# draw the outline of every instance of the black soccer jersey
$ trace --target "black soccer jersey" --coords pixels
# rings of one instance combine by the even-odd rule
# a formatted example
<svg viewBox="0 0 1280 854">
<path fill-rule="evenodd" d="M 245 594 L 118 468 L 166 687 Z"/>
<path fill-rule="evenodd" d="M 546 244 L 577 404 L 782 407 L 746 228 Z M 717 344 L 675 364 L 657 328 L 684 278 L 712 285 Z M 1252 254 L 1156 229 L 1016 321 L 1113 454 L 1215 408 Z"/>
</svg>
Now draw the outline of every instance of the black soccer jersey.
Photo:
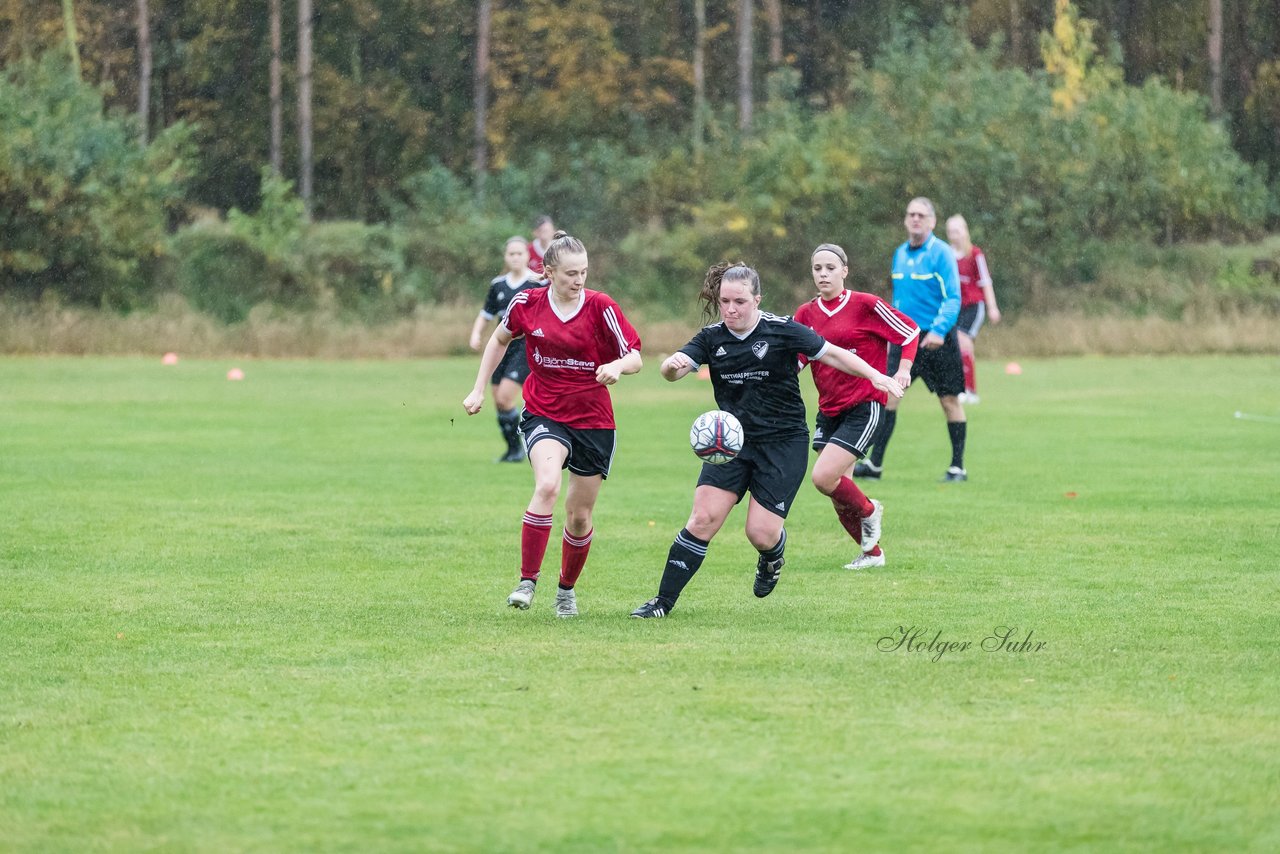
<svg viewBox="0 0 1280 854">
<path fill-rule="evenodd" d="M 493 279 L 481 313 L 486 320 L 500 319 L 504 317 L 511 300 L 518 293 L 527 289 L 544 286 L 536 278 L 532 277 L 513 283 L 509 281 L 507 274 Z"/>
<path fill-rule="evenodd" d="M 762 312 L 755 328 L 741 338 L 720 322 L 704 327 L 680 350 L 698 364 L 709 366 L 715 399 L 719 408 L 735 415 L 741 421 L 746 440 L 766 441 L 799 435 L 807 436 L 806 413 L 798 382 L 797 354 L 802 353 L 811 360 L 820 358 L 828 348 L 827 342 L 814 331 L 790 318 Z"/>
</svg>

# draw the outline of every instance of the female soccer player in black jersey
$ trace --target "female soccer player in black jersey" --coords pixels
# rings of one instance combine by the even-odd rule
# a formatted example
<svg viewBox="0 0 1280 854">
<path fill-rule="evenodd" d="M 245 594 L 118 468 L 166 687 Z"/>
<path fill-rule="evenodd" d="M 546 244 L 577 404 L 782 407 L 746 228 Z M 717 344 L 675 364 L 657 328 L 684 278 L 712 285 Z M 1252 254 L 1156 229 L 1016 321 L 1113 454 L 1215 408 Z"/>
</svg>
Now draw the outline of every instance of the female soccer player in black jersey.
<svg viewBox="0 0 1280 854">
<path fill-rule="evenodd" d="M 760 311 L 761 287 L 758 272 L 742 263 L 720 263 L 707 272 L 700 295 L 708 320 L 719 314 L 720 321 L 706 326 L 660 366 L 663 377 L 673 382 L 707 364 L 718 408 L 734 414 L 742 424 L 745 440 L 741 453 L 725 465 L 704 464 L 697 483 L 691 516 L 671 546 L 657 596 L 633 611 L 633 618 L 665 617 L 704 559 L 709 542 L 725 522 L 730 511 L 749 491 L 751 495 L 745 527 L 747 538 L 759 553 L 753 590 L 757 598 L 769 595 L 777 584 L 783 563 L 786 540 L 784 521 L 807 472 L 808 428 L 797 376 L 797 357 L 802 354 L 809 359 L 870 380 L 875 387 L 900 398 L 902 387 L 847 350 L 829 344 L 813 330 L 790 319 Z"/>
</svg>

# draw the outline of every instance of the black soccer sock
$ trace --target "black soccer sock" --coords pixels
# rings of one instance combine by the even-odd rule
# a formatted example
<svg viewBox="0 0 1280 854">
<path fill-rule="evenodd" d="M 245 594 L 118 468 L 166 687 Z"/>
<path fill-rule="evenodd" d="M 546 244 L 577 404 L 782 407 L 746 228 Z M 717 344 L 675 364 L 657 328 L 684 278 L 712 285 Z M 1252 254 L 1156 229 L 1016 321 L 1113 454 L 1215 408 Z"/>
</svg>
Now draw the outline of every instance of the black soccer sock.
<svg viewBox="0 0 1280 854">
<path fill-rule="evenodd" d="M 769 562 L 774 562 L 780 559 L 784 556 L 787 534 L 785 526 L 781 532 L 778 542 L 772 547 L 766 550 L 758 550 L 762 558 Z"/>
<path fill-rule="evenodd" d="M 966 441 L 967 421 L 953 422 L 948 421 L 947 425 L 952 447 L 952 457 L 951 466 L 964 469 L 963 461 Z"/>
<path fill-rule="evenodd" d="M 890 410 L 886 409 L 883 414 L 883 421 L 875 439 L 875 445 L 870 456 L 870 463 L 877 469 L 882 467 L 886 449 L 896 424 L 896 410 Z"/>
<path fill-rule="evenodd" d="M 684 588 L 698 569 L 705 557 L 709 541 L 702 540 L 693 535 L 686 529 L 682 529 L 676 536 L 670 549 L 663 573 L 657 598 L 668 610 L 673 606 Z"/>
<path fill-rule="evenodd" d="M 497 412 L 497 418 L 502 434 L 508 445 L 509 452 L 517 451 L 520 447 L 521 443 L 519 432 L 520 411 L 514 408 L 509 410 Z"/>
</svg>

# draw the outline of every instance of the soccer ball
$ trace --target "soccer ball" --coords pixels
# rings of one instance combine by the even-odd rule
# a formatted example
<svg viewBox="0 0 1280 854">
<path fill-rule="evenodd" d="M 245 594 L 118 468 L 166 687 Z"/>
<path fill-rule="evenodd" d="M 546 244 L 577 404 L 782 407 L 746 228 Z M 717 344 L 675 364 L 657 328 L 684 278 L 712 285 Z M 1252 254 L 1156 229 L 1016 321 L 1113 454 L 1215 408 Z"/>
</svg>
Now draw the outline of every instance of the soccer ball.
<svg viewBox="0 0 1280 854">
<path fill-rule="evenodd" d="M 725 411 L 713 410 L 700 415 L 694 422 L 690 431 L 690 443 L 696 455 L 705 462 L 716 464 L 723 464 L 735 458 L 742 449 L 744 439 L 742 426 L 734 415 Z"/>
</svg>

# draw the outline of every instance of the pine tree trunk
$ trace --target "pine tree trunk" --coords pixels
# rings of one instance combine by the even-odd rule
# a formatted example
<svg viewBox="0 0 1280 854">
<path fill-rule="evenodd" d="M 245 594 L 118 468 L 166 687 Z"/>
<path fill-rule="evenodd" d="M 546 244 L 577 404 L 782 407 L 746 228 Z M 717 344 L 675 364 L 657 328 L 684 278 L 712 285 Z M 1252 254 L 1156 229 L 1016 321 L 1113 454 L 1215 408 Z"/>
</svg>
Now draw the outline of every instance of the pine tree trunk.
<svg viewBox="0 0 1280 854">
<path fill-rule="evenodd" d="M 696 158 L 701 159 L 705 138 L 706 89 L 705 76 L 706 0 L 695 0 L 695 35 L 693 61 L 694 100 L 693 107 L 693 145 Z"/>
<path fill-rule="evenodd" d="M 771 68 L 776 68 L 782 64 L 783 58 L 783 24 L 781 0 L 766 0 L 766 10 L 768 19 L 770 36 L 769 44 L 768 59 Z"/>
<path fill-rule="evenodd" d="M 738 73 L 739 129 L 744 133 L 750 133 L 753 117 L 753 83 L 752 79 L 753 69 L 753 0 L 740 0 L 738 14 Z"/>
<path fill-rule="evenodd" d="M 300 169 L 299 192 L 305 206 L 306 215 L 309 220 L 313 212 L 313 166 L 312 131 L 312 0 L 298 0 L 298 121 Z"/>
<path fill-rule="evenodd" d="M 1019 0 L 1009 0 L 1010 16 L 1009 30 L 1010 34 L 1010 53 L 1016 66 L 1021 67 L 1025 59 L 1023 54 L 1021 10 Z"/>
<path fill-rule="evenodd" d="M 1223 23 L 1222 0 L 1209 0 L 1208 54 L 1210 75 L 1210 95 L 1212 115 L 1216 118 L 1221 117 L 1223 112 L 1222 95 L 1222 37 Z"/>
<path fill-rule="evenodd" d="M 139 62 L 138 103 L 138 116 L 141 129 L 140 144 L 144 147 L 148 144 L 149 136 L 150 100 L 152 69 L 152 49 L 150 31 L 148 0 L 137 0 L 137 31 Z"/>
<path fill-rule="evenodd" d="M 477 194 L 482 196 L 488 167 L 487 118 L 490 54 L 490 35 L 492 11 L 492 0 L 479 0 L 477 18 L 477 35 L 474 76 L 474 94 L 473 169 Z"/>
<path fill-rule="evenodd" d="M 271 56 L 269 70 L 270 134 L 270 166 L 277 177 L 283 173 L 282 150 L 283 128 L 282 101 L 281 0 L 269 0 L 269 33 Z"/>
<path fill-rule="evenodd" d="M 75 73 L 78 78 L 81 72 L 81 66 L 78 45 L 78 36 L 75 19 L 73 0 L 62 0 L 62 6 L 65 32 L 69 56 Z"/>
</svg>

